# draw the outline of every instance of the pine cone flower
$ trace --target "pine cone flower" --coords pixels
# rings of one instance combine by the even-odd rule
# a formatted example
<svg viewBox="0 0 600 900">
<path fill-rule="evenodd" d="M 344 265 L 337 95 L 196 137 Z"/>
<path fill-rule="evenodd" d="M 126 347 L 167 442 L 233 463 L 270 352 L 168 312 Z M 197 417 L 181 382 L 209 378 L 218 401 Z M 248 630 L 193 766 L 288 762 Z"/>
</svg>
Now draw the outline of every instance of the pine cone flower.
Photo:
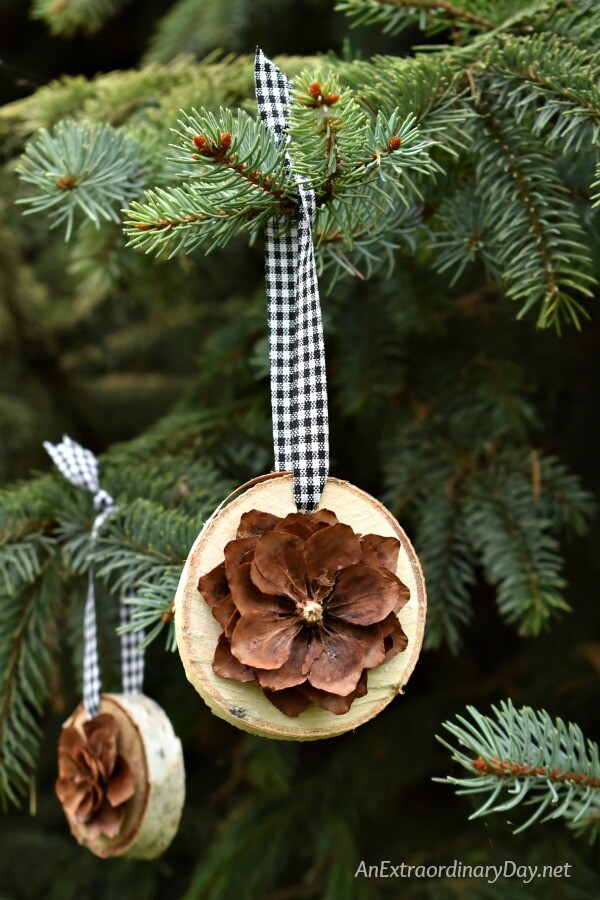
<svg viewBox="0 0 600 900">
<path fill-rule="evenodd" d="M 58 755 L 59 776 L 54 787 L 68 819 L 87 825 L 87 837 L 92 839 L 102 835 L 112 839 L 119 834 L 122 826 L 127 802 L 133 796 L 135 789 L 135 777 L 126 761 L 118 752 L 118 726 L 113 716 L 106 714 L 101 714 L 83 723 L 83 733 L 73 725 L 63 729 L 59 740 Z"/>
<path fill-rule="evenodd" d="M 294 513 L 282 518 L 255 509 L 242 515 L 236 538 L 226 545 L 223 563 L 199 579 L 198 589 L 222 628 L 212 666 L 217 675 L 243 682 L 257 681 L 267 698 L 287 716 L 298 716 L 311 702 L 338 715 L 348 712 L 353 701 L 367 693 L 367 672 L 407 648 L 407 638 L 396 615 L 409 598 L 409 590 L 395 574 L 400 544 L 397 538 L 356 534 L 350 526 L 340 523 L 333 512 L 321 509 L 309 515 Z"/>
</svg>

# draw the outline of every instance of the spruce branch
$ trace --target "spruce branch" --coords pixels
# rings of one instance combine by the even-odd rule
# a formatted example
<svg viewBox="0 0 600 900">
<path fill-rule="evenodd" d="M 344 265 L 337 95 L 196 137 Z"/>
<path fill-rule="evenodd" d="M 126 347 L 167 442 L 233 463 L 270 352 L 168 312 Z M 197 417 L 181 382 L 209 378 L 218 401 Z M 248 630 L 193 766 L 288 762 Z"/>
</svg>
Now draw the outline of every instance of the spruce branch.
<svg viewBox="0 0 600 900">
<path fill-rule="evenodd" d="M 597 7 L 596 0 L 580 0 L 576 4 L 567 0 L 550 4 L 542 4 L 538 14 L 530 25 L 539 27 L 545 32 L 554 34 L 581 49 L 586 47 L 596 51 L 600 35 L 600 21 L 597 15 Z"/>
<path fill-rule="evenodd" d="M 591 287 L 595 282 L 590 254 L 582 227 L 575 210 L 547 152 L 532 142 L 529 132 L 515 122 L 483 110 L 483 126 L 474 148 L 477 158 L 477 189 L 494 222 L 489 245 L 501 275 L 506 282 L 508 297 L 522 303 L 520 318 L 534 307 L 538 308 L 537 323 L 539 327 L 555 327 L 559 332 L 564 321 L 579 327 L 581 318 L 587 318 L 588 314 L 575 293 L 587 298 L 592 295 Z"/>
<path fill-rule="evenodd" d="M 293 186 L 286 174 L 284 149 L 275 147 L 270 131 L 260 121 L 253 119 L 240 109 L 235 117 L 230 110 L 221 109 L 218 116 L 206 110 L 183 112 L 175 132 L 181 141 L 174 146 L 180 153 L 174 160 L 178 165 L 178 174 L 191 181 L 202 181 L 204 191 L 219 194 L 214 205 L 218 205 L 221 194 L 226 195 L 232 204 L 239 202 L 247 194 L 255 197 L 265 193 L 277 208 Z"/>
<path fill-rule="evenodd" d="M 17 484 L 0 491 L 0 546 L 9 547 L 11 543 L 25 542 L 31 535 L 36 539 L 40 534 L 47 533 L 60 513 L 68 507 L 71 495 L 69 491 L 64 491 L 64 481 L 52 475 L 46 475 Z"/>
<path fill-rule="evenodd" d="M 37 140 L 28 144 L 18 168 L 21 179 L 38 190 L 34 196 L 22 198 L 16 202 L 27 205 L 26 214 L 49 213 L 53 228 L 65 224 L 65 237 L 68 241 L 72 235 L 76 219 L 79 215 L 99 228 L 101 221 L 120 221 L 118 211 L 139 192 L 145 177 L 145 154 L 140 146 L 109 126 L 84 124 L 66 121 L 56 126 L 52 131 L 42 130 Z"/>
<path fill-rule="evenodd" d="M 468 267 L 480 261 L 489 279 L 498 278 L 498 267 L 491 246 L 494 222 L 488 205 L 476 192 L 472 182 L 468 181 L 448 193 L 439 205 L 429 224 L 433 265 L 438 272 L 451 274 L 450 284 L 454 285 Z"/>
<path fill-rule="evenodd" d="M 270 131 L 240 110 L 236 116 L 224 109 L 216 116 L 204 110 L 193 111 L 182 118 L 177 129 L 179 154 L 174 160 L 185 182 L 182 187 L 167 187 L 146 193 L 145 203 L 132 202 L 126 227 L 130 245 L 156 254 L 190 252 L 201 244 L 207 245 L 207 252 L 232 240 L 242 230 L 254 236 L 271 216 L 284 216 L 297 208 L 297 184 L 286 170 L 284 146 L 276 148 Z M 375 221 L 375 211 L 391 213 L 395 205 L 408 205 L 420 192 L 420 181 L 440 169 L 430 156 L 433 139 L 421 137 L 414 116 L 402 119 L 397 109 L 388 116 L 378 115 L 371 125 L 349 92 L 337 93 L 332 81 L 308 82 L 306 74 L 297 94 L 290 121 L 291 151 L 294 173 L 310 181 L 315 190 L 319 207 L 329 206 L 332 218 L 351 247 L 356 231 Z"/>
<path fill-rule="evenodd" d="M 39 748 L 39 731 L 38 718 L 49 692 L 49 670 L 56 637 L 55 620 L 57 601 L 60 595 L 60 581 L 47 541 L 38 540 L 36 560 L 29 560 L 30 568 L 24 571 L 20 585 L 14 591 L 0 593 L 0 669 L 2 676 L 0 683 L 0 804 L 5 808 L 10 803 L 17 805 L 26 790 Z"/>
<path fill-rule="evenodd" d="M 201 57 L 209 51 L 217 49 L 230 51 L 240 49 L 254 6 L 247 0 L 222 0 L 216 3 L 211 0 L 178 0 L 161 19 L 144 56 L 144 63 L 167 62 L 182 54 L 192 54 L 197 57 Z M 279 14 L 283 0 L 278 0 Z"/>
<path fill-rule="evenodd" d="M 166 566 L 154 573 L 151 579 L 143 576 L 135 585 L 135 593 L 125 598 L 125 602 L 131 609 L 131 620 L 129 624 L 120 628 L 120 632 L 136 632 L 141 630 L 145 632 L 142 646 L 147 647 L 166 630 L 166 650 L 173 651 L 177 648 L 173 618 L 173 599 L 177 590 L 181 573 L 181 566 Z"/>
<path fill-rule="evenodd" d="M 336 5 L 336 10 L 344 13 L 353 20 L 353 26 L 376 24 L 382 24 L 384 33 L 395 35 L 415 24 L 423 30 L 440 30 L 451 26 L 455 26 L 477 31 L 488 31 L 495 28 L 499 20 L 517 7 L 517 3 L 506 0 L 496 4 L 474 0 L 453 3 L 446 0 L 341 0 Z M 488 12 L 494 12 L 494 6 L 500 7 L 501 12 L 495 13 L 494 20 L 487 17 Z M 476 10 L 484 8 L 485 14 L 479 14 Z"/>
<path fill-rule="evenodd" d="M 144 646 L 151 644 L 167 626 L 167 648 L 174 649 L 172 602 L 184 561 L 191 545 L 197 536 L 201 523 L 180 513 L 144 499 L 137 499 L 113 514 L 106 523 L 95 542 L 89 541 L 89 534 L 77 522 L 63 522 L 59 531 L 68 567 L 73 572 L 82 573 L 92 564 L 96 577 L 105 583 L 110 592 L 119 597 L 124 596 L 134 610 L 131 621 L 124 631 L 146 630 Z"/>
<path fill-rule="evenodd" d="M 287 130 L 291 138 L 292 170 L 309 182 L 317 195 L 325 198 L 333 196 L 336 182 L 348 181 L 355 183 L 357 179 L 356 161 L 360 159 L 367 134 L 368 120 L 364 111 L 360 107 L 352 91 L 343 90 L 338 80 L 331 74 L 326 74 L 319 68 L 312 73 L 304 72 L 295 80 Z"/>
<path fill-rule="evenodd" d="M 68 37 L 73 36 L 77 31 L 92 34 L 102 28 L 106 21 L 118 13 L 129 0 L 35 0 L 33 8 L 33 17 L 44 20 L 52 34 Z"/>
<path fill-rule="evenodd" d="M 542 135 L 565 154 L 572 148 L 576 151 L 598 145 L 600 132 L 600 90 L 598 86 L 598 60 L 588 52 L 557 37 L 542 34 L 526 37 L 512 37 L 498 43 L 482 64 L 484 68 L 484 89 L 498 95 L 497 105 L 512 112 L 519 123 L 533 117 L 532 130 L 535 135 Z"/>
<path fill-rule="evenodd" d="M 475 569 L 477 558 L 464 522 L 463 507 L 460 498 L 455 495 L 448 498 L 446 490 L 431 491 L 423 502 L 419 518 L 419 525 L 416 537 L 418 545 L 423 548 L 422 563 L 427 574 L 427 591 L 428 613 L 426 644 L 427 648 L 437 648 L 446 644 L 453 653 L 457 653 L 462 643 L 462 633 L 472 617 L 471 589 L 475 581 Z"/>
<path fill-rule="evenodd" d="M 517 626 L 522 636 L 537 635 L 553 618 L 569 609 L 564 596 L 563 555 L 558 533 L 564 528 L 582 532 L 595 508 L 591 496 L 563 465 L 526 445 L 532 411 L 522 397 L 511 373 L 475 364 L 470 375 L 438 394 L 435 401 L 419 400 L 420 422 L 403 421 L 396 437 L 387 444 L 386 502 L 393 510 L 412 512 L 416 522 L 417 547 L 422 559 L 430 597 L 429 640 L 434 647 L 446 642 L 455 651 L 471 612 L 470 589 L 478 566 L 497 593 L 498 610 L 506 621 Z M 423 376 L 418 372 L 412 372 L 417 381 Z"/>
<path fill-rule="evenodd" d="M 180 152 L 176 159 L 181 176 L 187 180 L 183 186 L 146 192 L 145 203 L 133 202 L 128 213 L 126 228 L 130 245 L 148 252 L 175 254 L 180 251 L 190 252 L 202 243 L 209 245 L 207 251 L 226 244 L 242 231 L 255 235 L 270 216 L 291 211 L 295 203 L 286 196 L 294 184 L 285 172 L 285 154 L 283 148 L 276 148 L 269 132 L 262 124 L 241 111 L 234 117 L 230 111 L 221 110 L 218 118 L 206 110 L 193 111 L 182 118 L 176 133 L 181 140 L 176 147 Z"/>
<path fill-rule="evenodd" d="M 356 194 L 353 211 L 346 203 L 335 200 L 317 210 L 313 232 L 317 250 L 317 263 L 319 275 L 327 275 L 327 282 L 330 292 L 342 277 L 350 275 L 364 281 L 379 272 L 391 274 L 398 249 L 402 247 L 414 252 L 419 231 L 422 225 L 423 206 L 417 202 L 407 206 L 405 202 L 398 202 L 390 207 L 389 198 L 379 200 L 367 187 L 367 196 L 363 199 L 359 190 Z"/>
<path fill-rule="evenodd" d="M 592 194 L 592 202 L 593 208 L 598 208 L 600 205 L 600 162 L 598 162 L 596 166 L 595 175 L 595 180 L 591 186 Z"/>
<path fill-rule="evenodd" d="M 500 612 L 508 623 L 518 624 L 521 636 L 538 635 L 551 618 L 570 609 L 563 596 L 565 582 L 561 574 L 562 564 L 559 544 L 543 511 L 535 512 L 535 497 L 530 479 L 523 479 L 509 472 L 501 464 L 473 483 L 465 508 L 466 524 L 473 545 L 481 559 L 489 582 L 497 587 L 497 601 Z"/>
<path fill-rule="evenodd" d="M 126 233 L 129 238 L 129 246 L 160 256 L 164 254 L 171 258 L 180 252 L 191 253 L 200 245 L 205 245 L 207 254 L 217 247 L 224 247 L 243 231 L 253 237 L 261 231 L 271 214 L 271 204 L 265 195 L 261 197 L 262 208 L 260 212 L 255 205 L 245 204 L 215 209 L 213 196 L 206 197 L 202 192 L 200 183 L 177 188 L 146 191 L 145 202 L 133 201 L 127 211 Z"/>
<path fill-rule="evenodd" d="M 469 818 L 508 812 L 522 805 L 527 812 L 534 810 L 514 831 L 519 833 L 536 822 L 562 818 L 577 834 L 587 833 L 593 840 L 600 829 L 600 758 L 598 745 L 586 739 L 577 725 L 553 718 L 545 711 L 524 707 L 517 709 L 510 700 L 493 707 L 491 716 L 483 714 L 473 707 L 466 708 L 470 718 L 458 715 L 455 721 L 445 722 L 443 726 L 453 741 L 437 738 L 451 753 L 453 761 L 459 764 L 469 775 L 434 779 L 457 787 L 457 794 L 476 797 L 478 808 Z"/>
<path fill-rule="evenodd" d="M 42 562 L 41 556 L 44 551 L 48 553 L 52 552 L 52 541 L 42 533 L 30 533 L 23 540 L 7 542 L 0 544 L 0 593 L 9 596 L 16 591 L 24 584 L 32 583 L 40 574 Z"/>
</svg>

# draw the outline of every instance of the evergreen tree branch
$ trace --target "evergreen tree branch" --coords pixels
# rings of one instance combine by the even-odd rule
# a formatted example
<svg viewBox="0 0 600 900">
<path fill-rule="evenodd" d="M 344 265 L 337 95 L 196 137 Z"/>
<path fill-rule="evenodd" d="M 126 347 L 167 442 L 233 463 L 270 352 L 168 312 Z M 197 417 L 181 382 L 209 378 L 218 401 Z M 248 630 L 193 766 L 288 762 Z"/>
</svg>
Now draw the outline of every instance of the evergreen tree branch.
<svg viewBox="0 0 600 900">
<path fill-rule="evenodd" d="M 595 280 L 582 226 L 547 154 L 539 147 L 532 144 L 529 133 L 515 123 L 483 110 L 483 129 L 476 143 L 478 190 L 494 221 L 490 247 L 501 275 L 506 280 L 508 296 L 523 303 L 519 317 L 538 305 L 537 325 L 541 327 L 555 326 L 559 331 L 564 320 L 579 327 L 581 318 L 588 315 L 580 301 L 571 295 L 571 291 L 589 297 Z"/>
<path fill-rule="evenodd" d="M 471 588 L 475 580 L 476 555 L 463 521 L 463 508 L 459 497 L 448 498 L 444 489 L 440 494 L 431 490 L 424 501 L 419 517 L 419 525 L 416 537 L 418 546 L 423 548 L 422 564 L 427 574 L 427 591 L 428 617 L 425 644 L 427 648 L 437 648 L 446 644 L 453 653 L 457 653 L 462 643 L 462 632 L 472 617 Z"/>
<path fill-rule="evenodd" d="M 535 498 L 530 480 L 524 480 L 506 472 L 501 465 L 473 485 L 466 506 L 467 527 L 473 545 L 480 556 L 488 579 L 497 589 L 497 600 L 500 611 L 507 621 L 519 625 L 519 633 L 524 636 L 537 635 L 547 624 L 549 619 L 559 613 L 570 609 L 562 595 L 565 584 L 561 574 L 562 563 L 558 541 L 550 531 L 550 523 L 543 514 L 535 514 Z"/>
<path fill-rule="evenodd" d="M 107 20 L 116 15 L 129 0 L 35 0 L 33 8 L 33 16 L 46 22 L 52 34 L 68 37 L 72 37 L 77 32 L 92 34 L 102 28 Z"/>
<path fill-rule="evenodd" d="M 524 707 L 517 710 L 509 699 L 492 708 L 492 715 L 484 715 L 471 706 L 467 708 L 470 719 L 458 715 L 455 721 L 445 722 L 443 726 L 453 739 L 453 744 L 438 736 L 438 740 L 452 753 L 452 759 L 468 772 L 466 776 L 449 776 L 436 780 L 457 786 L 457 794 L 476 797 L 478 808 L 469 818 L 508 812 L 521 805 L 532 814 L 514 830 L 516 834 L 536 822 L 562 818 L 576 833 L 586 833 L 593 839 L 598 833 L 600 826 L 600 756 L 597 744 L 585 739 L 579 727 L 551 717 L 546 711 Z"/>
<path fill-rule="evenodd" d="M 252 13 L 252 4 L 245 0 L 223 0 L 217 4 L 210 0 L 178 0 L 160 21 L 144 57 L 144 63 L 167 62 L 184 53 L 201 57 L 211 50 L 239 50 Z"/>
<path fill-rule="evenodd" d="M 494 29 L 498 23 L 499 16 L 495 15 L 496 22 L 475 11 L 478 8 L 493 11 L 494 5 L 499 6 L 504 10 L 513 8 L 517 5 L 506 1 L 496 4 L 474 1 L 453 3 L 446 0 L 342 0 L 336 4 L 336 9 L 352 18 L 354 25 L 383 24 L 383 31 L 394 35 L 416 23 L 423 30 L 434 24 L 438 29 L 454 25 L 466 27 L 479 31 L 488 31 Z"/>
<path fill-rule="evenodd" d="M 498 106 L 511 110 L 519 123 L 530 116 L 534 116 L 533 133 L 543 135 L 564 152 L 598 145 L 600 130 L 600 90 L 598 86 L 599 61 L 597 56 L 559 38 L 541 34 L 528 37 L 511 38 L 499 43 L 482 65 L 486 90 L 498 91 Z M 491 79 L 484 77 L 493 72 Z"/>
<path fill-rule="evenodd" d="M 454 651 L 460 646 L 460 634 L 470 617 L 470 593 L 475 567 L 481 566 L 486 580 L 496 588 L 499 611 L 507 621 L 518 626 L 521 635 L 537 635 L 552 618 L 569 608 L 564 598 L 563 556 L 558 536 L 559 529 L 584 530 L 595 507 L 591 497 L 559 462 L 523 445 L 531 423 L 531 412 L 511 374 L 475 364 L 469 376 L 441 395 L 431 409 L 426 399 L 420 397 L 417 422 L 402 421 L 397 437 L 387 444 L 386 503 L 399 513 L 412 512 L 416 522 L 417 547 L 424 566 L 430 600 L 428 641 L 435 647 L 447 642 Z M 423 375 L 413 370 L 413 380 Z M 471 377 L 478 381 L 467 388 Z"/>
<path fill-rule="evenodd" d="M 26 790 L 31 772 L 35 765 L 40 740 L 38 718 L 49 693 L 49 669 L 56 636 L 55 621 L 57 602 L 60 592 L 60 580 L 47 541 L 38 540 L 36 558 L 30 558 L 28 568 L 23 571 L 20 585 L 8 592 L 0 591 L 0 669 L 2 676 L 0 683 L 0 803 L 5 809 L 8 803 L 17 804 Z"/>
<path fill-rule="evenodd" d="M 145 177 L 145 155 L 140 146 L 109 126 L 82 125 L 67 121 L 59 124 L 50 132 L 42 130 L 37 140 L 28 144 L 18 170 L 22 181 L 37 188 L 38 194 L 16 201 L 28 206 L 27 214 L 49 212 L 53 228 L 65 224 L 67 241 L 72 236 L 76 215 L 82 216 L 99 228 L 101 220 L 120 222 L 118 210 L 137 194 Z"/>
</svg>

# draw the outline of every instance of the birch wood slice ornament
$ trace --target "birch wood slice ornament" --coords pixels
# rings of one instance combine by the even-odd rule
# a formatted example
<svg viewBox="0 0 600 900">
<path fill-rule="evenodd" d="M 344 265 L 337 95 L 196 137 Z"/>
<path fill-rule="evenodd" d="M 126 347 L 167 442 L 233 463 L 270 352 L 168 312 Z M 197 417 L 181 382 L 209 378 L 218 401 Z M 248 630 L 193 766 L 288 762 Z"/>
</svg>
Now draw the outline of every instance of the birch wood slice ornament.
<svg viewBox="0 0 600 900">
<path fill-rule="evenodd" d="M 329 477 L 315 515 L 328 516 L 334 513 L 339 524 L 349 526 L 357 536 L 378 536 L 399 548 L 393 574 L 408 590 L 409 598 L 396 615 L 406 638 L 405 649 L 367 672 L 365 695 L 355 697 L 346 713 L 339 714 L 311 703 L 299 713 L 285 714 L 270 701 L 255 680 L 243 682 L 215 674 L 213 660 L 224 630 L 198 589 L 199 580 L 223 563 L 226 544 L 236 540 L 242 516 L 259 511 L 267 516 L 283 518 L 296 513 L 292 474 L 275 473 L 250 482 L 243 492 L 218 509 L 206 523 L 191 550 L 183 570 L 175 600 L 175 621 L 178 649 L 188 679 L 216 715 L 247 732 L 276 739 L 313 740 L 335 736 L 356 728 L 374 717 L 402 692 L 417 662 L 423 639 L 426 605 L 425 585 L 419 561 L 407 536 L 390 512 L 378 501 L 350 483 Z"/>
<path fill-rule="evenodd" d="M 86 824 L 65 810 L 72 834 L 79 843 L 101 858 L 122 857 L 141 859 L 152 859 L 164 852 L 177 832 L 185 797 L 185 776 L 181 743 L 175 734 L 167 715 L 154 701 L 144 695 L 101 694 L 99 716 L 88 719 L 84 706 L 80 704 L 63 727 L 59 749 L 72 750 L 74 729 L 94 747 L 98 747 L 97 728 L 95 734 L 89 730 L 95 724 L 108 722 L 116 733 L 117 767 L 126 767 L 133 792 L 123 805 L 124 813 L 117 833 L 112 837 L 98 831 L 98 823 L 92 816 Z M 65 747 L 65 736 L 70 738 L 71 747 Z"/>
</svg>

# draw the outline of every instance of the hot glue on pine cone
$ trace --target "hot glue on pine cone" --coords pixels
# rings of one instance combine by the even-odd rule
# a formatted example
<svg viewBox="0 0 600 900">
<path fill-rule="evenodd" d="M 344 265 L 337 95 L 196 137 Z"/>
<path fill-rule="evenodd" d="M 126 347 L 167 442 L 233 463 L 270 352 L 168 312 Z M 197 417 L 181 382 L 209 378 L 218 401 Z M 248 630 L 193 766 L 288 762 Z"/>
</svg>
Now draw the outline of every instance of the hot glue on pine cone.
<svg viewBox="0 0 600 900">
<path fill-rule="evenodd" d="M 242 515 L 235 539 L 225 546 L 224 562 L 199 579 L 198 589 L 222 628 L 213 662 L 213 671 L 219 676 L 243 682 L 257 681 L 267 698 L 287 716 L 298 716 L 311 702 L 336 714 L 347 713 L 355 699 L 367 693 L 367 672 L 407 648 L 407 638 L 396 615 L 409 599 L 409 590 L 395 574 L 400 546 L 397 538 L 356 534 L 350 526 L 340 523 L 333 512 L 321 509 L 309 515 L 294 513 L 282 518 L 255 509 Z"/>
<path fill-rule="evenodd" d="M 127 803 L 134 794 L 136 784 L 134 775 L 126 761 L 118 752 L 118 726 L 112 715 L 101 714 L 83 723 L 83 732 L 73 726 L 64 727 L 59 740 L 58 755 L 59 776 L 56 782 L 56 792 L 68 819 L 85 825 L 87 838 L 91 840 L 101 835 L 111 838 L 118 836 L 123 824 Z"/>
</svg>

